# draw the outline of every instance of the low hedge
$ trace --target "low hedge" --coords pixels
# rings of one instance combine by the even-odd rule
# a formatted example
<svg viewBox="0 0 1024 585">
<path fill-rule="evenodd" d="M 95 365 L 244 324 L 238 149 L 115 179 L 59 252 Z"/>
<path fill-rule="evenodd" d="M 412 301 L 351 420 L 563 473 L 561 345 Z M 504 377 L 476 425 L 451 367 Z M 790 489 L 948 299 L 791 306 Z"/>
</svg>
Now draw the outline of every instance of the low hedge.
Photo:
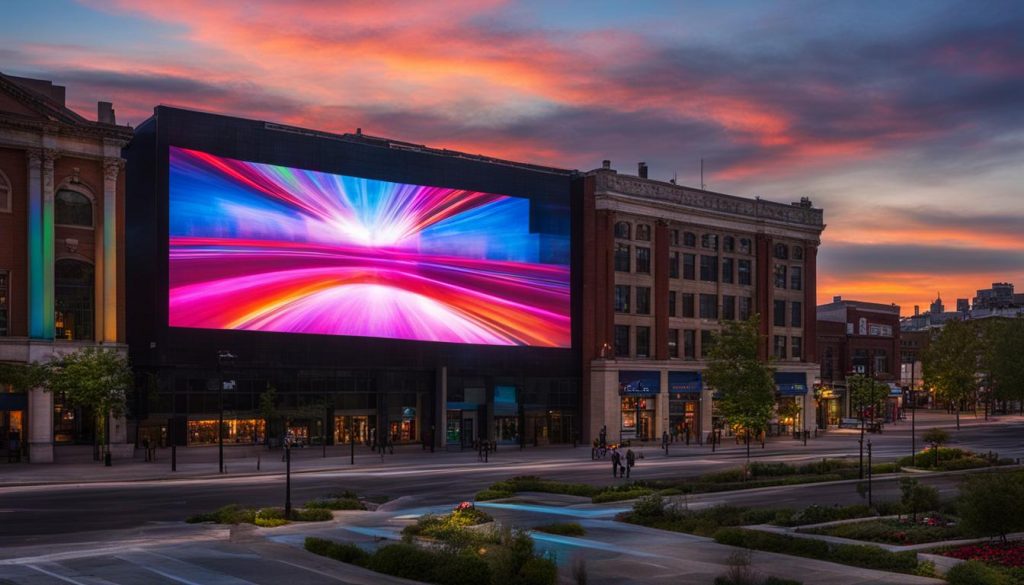
<svg viewBox="0 0 1024 585">
<path fill-rule="evenodd" d="M 582 536 L 586 533 L 584 529 L 578 522 L 565 522 L 561 523 L 552 523 L 535 527 L 534 530 L 546 533 L 567 536 Z"/>
<path fill-rule="evenodd" d="M 909 551 L 894 553 L 873 545 L 854 545 L 829 543 L 814 539 L 802 538 L 732 527 L 719 529 L 714 535 L 714 539 L 721 544 L 769 552 L 800 556 L 865 568 L 912 574 L 919 574 L 918 562 L 916 553 Z"/>
<path fill-rule="evenodd" d="M 344 497 L 339 498 L 325 498 L 313 500 L 306 503 L 304 508 L 311 509 L 340 510 L 366 510 L 365 506 L 361 501 L 356 498 Z"/>
<path fill-rule="evenodd" d="M 304 542 L 304 548 L 313 553 L 339 561 L 352 564 L 363 565 L 370 555 L 365 551 L 356 545 L 349 543 L 340 543 L 317 537 L 307 537 Z"/>
<path fill-rule="evenodd" d="M 272 508 L 252 509 L 233 504 L 223 507 L 211 513 L 196 514 L 187 518 L 186 522 L 191 523 L 212 522 L 220 524 L 236 524 L 245 523 L 254 524 L 261 527 L 276 527 L 286 524 L 290 521 L 297 521 L 310 522 L 331 520 L 333 516 L 329 510 L 323 509 L 293 509 L 290 517 L 286 518 L 283 508 Z"/>
<path fill-rule="evenodd" d="M 945 577 L 949 585 L 1016 585 L 1024 582 L 1024 574 L 1019 581 L 1005 571 L 976 560 L 971 560 L 959 564 L 953 567 L 946 573 Z"/>
</svg>

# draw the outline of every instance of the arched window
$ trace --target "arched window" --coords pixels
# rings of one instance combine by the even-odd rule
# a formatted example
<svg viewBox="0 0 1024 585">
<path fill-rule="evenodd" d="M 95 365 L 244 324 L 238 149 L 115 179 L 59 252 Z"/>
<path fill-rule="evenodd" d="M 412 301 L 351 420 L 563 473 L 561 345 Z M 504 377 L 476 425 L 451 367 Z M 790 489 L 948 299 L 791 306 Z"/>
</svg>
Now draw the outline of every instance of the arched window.
<svg viewBox="0 0 1024 585">
<path fill-rule="evenodd" d="M 739 253 L 750 254 L 751 252 L 751 239 L 742 238 L 738 241 L 740 242 L 739 247 Z"/>
<path fill-rule="evenodd" d="M 12 202 L 13 196 L 11 184 L 5 174 L 0 170 L 0 212 L 11 212 L 12 208 Z"/>
<path fill-rule="evenodd" d="M 728 252 L 733 252 L 735 248 L 735 239 L 731 236 L 725 236 L 723 239 L 723 251 Z"/>
<path fill-rule="evenodd" d="M 788 248 L 785 244 L 777 243 L 774 247 L 774 257 L 777 259 L 788 259 Z"/>
<path fill-rule="evenodd" d="M 626 239 L 630 239 L 630 234 L 631 228 L 629 222 L 620 221 L 615 224 L 614 230 L 614 234 L 616 238 Z"/>
<path fill-rule="evenodd" d="M 93 209 L 91 200 L 83 194 L 76 191 L 66 190 L 59 190 L 55 197 L 54 218 L 55 224 L 63 225 L 89 227 L 93 227 Z"/>
<path fill-rule="evenodd" d="M 794 260 L 803 260 L 803 248 L 800 246 L 794 246 L 792 249 L 792 256 Z"/>
<path fill-rule="evenodd" d="M 706 248 L 716 250 L 718 249 L 718 236 L 714 234 L 703 234 L 701 240 L 701 244 L 703 248 Z"/>
<path fill-rule="evenodd" d="M 696 247 L 696 235 L 691 232 L 684 232 L 683 241 L 684 246 L 692 247 Z"/>
<path fill-rule="evenodd" d="M 56 339 L 77 340 L 89 340 L 94 338 L 94 266 L 88 263 L 71 259 L 56 260 L 54 269 L 55 287 L 55 335 Z"/>
<path fill-rule="evenodd" d="M 650 232 L 650 226 L 646 224 L 638 224 L 636 228 L 636 239 L 643 241 L 650 241 L 651 237 Z"/>
</svg>

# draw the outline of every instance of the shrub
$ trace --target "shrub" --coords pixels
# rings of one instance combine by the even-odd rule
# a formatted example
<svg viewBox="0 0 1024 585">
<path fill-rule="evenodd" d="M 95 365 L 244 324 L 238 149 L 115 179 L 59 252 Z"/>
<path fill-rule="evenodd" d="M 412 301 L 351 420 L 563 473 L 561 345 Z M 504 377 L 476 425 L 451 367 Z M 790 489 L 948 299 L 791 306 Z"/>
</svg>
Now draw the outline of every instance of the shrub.
<svg viewBox="0 0 1024 585">
<path fill-rule="evenodd" d="M 783 522 L 778 523 L 788 526 L 796 526 L 823 523 L 854 518 L 873 516 L 874 514 L 868 506 L 861 504 L 852 505 L 843 507 L 830 506 L 821 506 L 814 504 L 793 514 Z"/>
<path fill-rule="evenodd" d="M 435 560 L 434 570 L 431 581 L 445 585 L 477 585 L 490 583 L 492 579 L 491 570 L 487 562 L 474 554 L 444 554 L 438 556 Z M 421 575 L 418 580 L 425 579 Z"/>
<path fill-rule="evenodd" d="M 953 567 L 947 572 L 945 577 L 949 585 L 1013 585 L 1009 578 L 997 569 L 990 567 L 979 561 L 967 561 Z"/>
<path fill-rule="evenodd" d="M 477 493 L 474 499 L 477 501 L 484 501 L 509 498 L 513 497 L 515 493 L 511 491 L 507 491 L 488 488 Z"/>
<path fill-rule="evenodd" d="M 349 543 L 338 543 L 326 539 L 315 537 L 307 537 L 304 542 L 304 547 L 307 551 L 342 562 L 359 565 L 364 564 L 370 555 L 366 552 L 356 545 Z"/>
<path fill-rule="evenodd" d="M 340 498 L 332 498 L 318 499 L 310 501 L 305 504 L 305 508 L 310 509 L 339 510 L 365 510 L 366 508 L 362 502 L 355 498 L 342 497 Z"/>
<path fill-rule="evenodd" d="M 208 521 L 220 524 L 229 524 L 254 523 L 255 517 L 255 511 L 249 508 L 244 508 L 236 504 L 230 504 L 222 507 L 211 513 L 199 514 L 188 517 L 186 521 L 192 523 L 206 522 Z"/>
<path fill-rule="evenodd" d="M 776 534 L 733 528 L 722 528 L 714 534 L 714 539 L 721 544 L 772 552 L 806 557 L 874 569 L 913 573 L 918 567 L 916 553 L 912 552 L 891 553 L 877 546 L 861 545 L 831 544 L 822 541 Z"/>
<path fill-rule="evenodd" d="M 666 503 L 663 497 L 657 494 L 642 497 L 635 502 L 633 508 L 633 515 L 642 518 L 656 518 L 665 516 L 666 512 Z"/>
<path fill-rule="evenodd" d="M 912 515 L 913 519 L 916 521 L 917 514 L 938 508 L 939 504 L 939 493 L 936 488 L 920 484 L 916 479 L 906 478 L 902 478 L 900 482 L 901 498 L 901 502 L 905 510 Z"/>
<path fill-rule="evenodd" d="M 1024 528 L 1024 474 L 1014 473 L 986 473 L 967 478 L 961 487 L 961 494 L 957 505 L 963 527 L 968 531 L 987 536 L 998 536 L 1005 541 L 1007 534 Z"/>
<path fill-rule="evenodd" d="M 328 521 L 334 519 L 330 509 L 316 508 L 306 508 L 304 509 L 293 509 L 292 512 L 291 520 L 310 522 Z"/>
<path fill-rule="evenodd" d="M 519 573 L 519 577 L 516 581 L 517 585 L 556 585 L 558 578 L 558 573 L 557 566 L 551 559 L 534 557 L 526 561 L 522 566 Z"/>
<path fill-rule="evenodd" d="M 598 493 L 592 497 L 592 503 L 603 503 L 635 499 L 653 494 L 653 490 L 649 488 L 639 487 L 627 490 L 610 490 Z"/>
<path fill-rule="evenodd" d="M 584 529 L 578 522 L 566 522 L 564 523 L 553 523 L 536 527 L 535 530 L 542 532 L 559 535 L 568 536 L 582 536 L 586 533 Z"/>
<path fill-rule="evenodd" d="M 378 572 L 390 575 L 420 581 L 432 581 L 439 555 L 419 548 L 414 545 L 401 543 L 388 545 L 379 549 L 366 560 L 366 568 Z"/>
</svg>

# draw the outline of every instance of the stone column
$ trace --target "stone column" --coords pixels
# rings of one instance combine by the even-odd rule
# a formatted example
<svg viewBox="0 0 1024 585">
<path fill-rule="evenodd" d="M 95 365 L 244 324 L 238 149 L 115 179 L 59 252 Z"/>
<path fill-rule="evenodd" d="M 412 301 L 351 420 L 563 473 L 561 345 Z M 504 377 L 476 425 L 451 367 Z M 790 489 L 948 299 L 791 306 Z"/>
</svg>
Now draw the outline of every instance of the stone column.
<svg viewBox="0 0 1024 585">
<path fill-rule="evenodd" d="M 44 338 L 53 339 L 55 335 L 55 280 L 54 276 L 55 254 L 54 203 L 54 162 L 60 155 L 55 149 L 44 149 L 42 153 L 42 181 L 41 185 L 42 205 L 42 298 L 42 325 Z"/>
<path fill-rule="evenodd" d="M 668 310 L 669 278 L 668 274 L 669 254 L 669 230 L 666 222 L 660 220 L 655 224 L 654 235 L 654 271 L 653 304 L 655 319 L 653 330 L 654 339 L 653 348 L 653 355 L 659 360 L 669 360 L 668 349 L 668 331 L 669 323 Z"/>
<path fill-rule="evenodd" d="M 40 388 L 35 388 L 29 391 L 28 426 L 29 457 L 31 463 L 52 463 L 54 459 L 53 432 L 53 394 Z"/>
<path fill-rule="evenodd" d="M 816 242 L 806 242 L 805 246 L 804 265 L 804 344 L 803 361 L 813 363 L 817 362 L 818 358 L 817 351 L 816 318 L 816 265 L 817 247 Z M 898 324 L 895 330 L 898 331 Z"/>
<path fill-rule="evenodd" d="M 103 319 L 101 327 L 96 328 L 102 331 L 101 341 L 109 343 L 117 342 L 117 301 L 118 297 L 117 282 L 117 202 L 116 198 L 118 177 L 125 162 L 119 158 L 109 158 L 104 160 L 104 176 L 102 250 L 102 308 Z"/>
<path fill-rule="evenodd" d="M 44 294 L 43 267 L 43 224 L 42 165 L 43 154 L 41 149 L 31 149 L 27 151 L 28 174 L 28 240 L 27 244 L 29 280 L 28 285 L 28 305 L 29 337 L 36 339 L 52 338 L 53 330 L 45 331 L 43 317 L 44 312 L 43 301 Z"/>
</svg>

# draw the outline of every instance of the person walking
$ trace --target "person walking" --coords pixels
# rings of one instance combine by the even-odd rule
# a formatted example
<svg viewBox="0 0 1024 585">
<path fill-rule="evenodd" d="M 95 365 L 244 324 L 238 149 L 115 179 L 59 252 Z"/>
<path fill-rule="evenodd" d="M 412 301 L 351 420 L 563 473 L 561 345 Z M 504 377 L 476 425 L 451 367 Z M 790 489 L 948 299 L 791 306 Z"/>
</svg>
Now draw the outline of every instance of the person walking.
<svg viewBox="0 0 1024 585">
<path fill-rule="evenodd" d="M 667 430 L 663 430 L 662 439 L 662 443 L 661 445 L 664 450 L 667 446 L 669 442 L 669 434 Z"/>
<path fill-rule="evenodd" d="M 636 458 L 635 454 L 631 449 L 627 449 L 626 458 L 625 477 L 629 478 L 631 469 L 635 464 Z"/>
<path fill-rule="evenodd" d="M 619 477 L 619 469 L 621 462 L 621 455 L 618 451 L 617 448 L 613 448 L 611 458 L 613 469 L 613 477 Z"/>
</svg>

